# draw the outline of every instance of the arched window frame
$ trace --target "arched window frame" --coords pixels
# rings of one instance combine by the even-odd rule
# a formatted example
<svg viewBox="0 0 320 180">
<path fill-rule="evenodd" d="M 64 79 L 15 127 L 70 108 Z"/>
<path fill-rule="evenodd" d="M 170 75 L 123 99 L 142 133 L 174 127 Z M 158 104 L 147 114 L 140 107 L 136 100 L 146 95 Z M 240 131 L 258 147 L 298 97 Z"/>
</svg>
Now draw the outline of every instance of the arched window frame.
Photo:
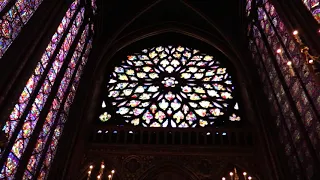
<svg viewBox="0 0 320 180">
<path fill-rule="evenodd" d="M 108 121 L 110 118 L 110 123 L 119 125 L 122 124 L 130 125 L 130 124 L 148 127 L 158 127 L 157 125 L 153 126 L 151 122 L 149 125 L 142 123 L 142 115 L 140 118 L 141 120 L 137 123 L 133 123 L 133 118 L 126 119 L 125 117 L 118 113 L 115 112 L 118 110 L 113 107 L 115 106 L 112 101 L 109 96 L 108 98 L 108 93 L 104 93 L 104 95 L 102 95 L 102 100 L 99 105 L 101 107 L 98 111 L 97 121 L 101 123 L 102 122 L 98 119 L 102 116 L 105 115 L 105 117 Z M 222 126 L 229 123 L 229 122 L 223 122 L 225 121 L 229 121 L 233 123 L 229 116 L 229 110 L 225 112 L 228 117 L 224 119 L 218 116 L 216 117 L 216 121 L 212 120 L 211 121 L 207 121 L 207 124 L 201 124 L 200 121 L 201 117 L 196 114 L 197 120 L 194 122 L 198 122 L 195 124 L 193 124 L 187 127 L 194 127 L 215 126 Z M 229 102 L 227 99 L 225 103 L 231 102 L 231 101 L 235 103 L 232 106 L 230 103 L 230 108 L 223 109 L 223 113 L 226 109 L 230 109 L 230 113 L 233 106 L 237 105 L 237 107 L 242 105 L 238 105 L 238 97 L 235 92 L 232 92 L 233 99 Z M 205 54 L 200 51 L 199 53 L 198 50 L 197 50 L 190 47 L 190 52 L 195 51 L 195 54 L 190 57 L 190 59 L 195 56 L 199 55 L 199 57 L 201 56 L 206 57 L 204 56 L 212 57 L 210 53 L 209 54 Z M 132 53 L 133 56 L 137 56 L 148 55 L 147 51 L 153 49 L 155 50 L 158 46 L 153 47 L 155 48 L 145 48 L 141 53 L 133 52 Z M 173 125 L 169 122 L 168 121 L 168 125 L 165 125 L 161 124 L 162 127 L 182 127 L 180 123 L 177 124 L 176 121 Z M 103 92 L 107 92 L 109 79 L 109 73 L 106 74 L 107 79 L 105 85 L 103 89 Z M 220 64 L 221 68 L 226 68 L 225 64 L 220 61 L 218 57 L 213 57 L 214 61 L 222 64 Z M 233 78 L 231 78 L 233 83 L 229 86 L 231 87 L 227 86 L 225 87 L 231 88 L 232 85 L 234 89 L 234 87 L 235 83 Z M 175 112 L 171 115 L 173 116 L 176 111 L 180 111 L 183 104 L 182 103 L 179 109 L 174 111 Z M 114 66 L 118 67 L 117 64 L 113 64 L 109 66 L 113 68 L 116 67 Z M 129 60 L 130 59 L 130 55 L 129 57 L 128 54 L 120 58 L 124 59 L 127 55 Z M 230 74 L 231 69 L 227 68 L 226 72 Z M 186 118 L 185 118 L 180 122 L 182 123 L 187 122 Z M 169 45 L 170 46 L 165 45 L 159 47 L 167 48 L 171 46 Z M 239 118 L 240 113 L 237 109 L 237 115 Z M 177 47 L 173 46 L 171 50 L 176 49 L 178 46 Z M 113 71 L 113 69 L 108 69 L 107 72 Z M 202 119 L 208 120 L 207 117 L 202 117 Z M 196 109 L 198 108 L 189 107 L 189 109 Z M 183 48 L 189 49 L 187 46 L 183 46 Z M 166 114 L 167 109 L 162 111 Z M 171 117 L 172 121 L 175 121 L 174 118 Z M 209 101 L 213 100 L 208 97 Z M 160 109 L 158 106 L 157 113 Z M 163 88 L 160 87 L 159 92 Z M 160 83 L 161 85 L 161 82 L 154 82 L 156 83 Z M 155 117 L 156 113 L 152 115 Z M 155 122 L 153 118 L 152 122 Z M 160 65 L 158 62 L 157 66 Z M 232 91 L 237 91 L 233 89 Z M 180 98 L 184 99 L 182 96 Z M 236 121 L 240 121 L 238 120 L 233 120 Z M 162 60 L 164 59 L 160 59 L 160 61 Z M 122 63 L 120 66 L 122 67 Z M 169 117 L 167 113 L 168 119 Z M 185 113 L 185 117 L 187 116 Z M 209 61 L 208 66 L 210 63 Z M 154 80 L 157 81 L 157 79 Z M 153 102 L 154 103 L 158 101 Z M 171 100 L 169 103 L 170 104 Z M 144 110 L 147 111 L 149 110 Z M 185 127 L 187 126 L 182 126 Z"/>
</svg>

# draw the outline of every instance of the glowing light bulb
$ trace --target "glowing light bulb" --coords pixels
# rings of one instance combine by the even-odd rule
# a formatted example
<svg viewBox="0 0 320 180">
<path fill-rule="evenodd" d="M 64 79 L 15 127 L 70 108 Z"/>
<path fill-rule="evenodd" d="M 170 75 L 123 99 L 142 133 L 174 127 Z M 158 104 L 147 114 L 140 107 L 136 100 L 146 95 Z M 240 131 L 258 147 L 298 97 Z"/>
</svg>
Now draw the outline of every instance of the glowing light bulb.
<svg viewBox="0 0 320 180">
<path fill-rule="evenodd" d="M 226 180 L 226 178 L 224 177 L 222 177 L 222 180 Z"/>
<path fill-rule="evenodd" d="M 93 167 L 91 164 L 89 168 L 92 169 Z"/>
<path fill-rule="evenodd" d="M 233 172 L 230 172 L 230 176 L 233 176 Z"/>
<path fill-rule="evenodd" d="M 298 35 L 298 31 L 296 30 L 294 30 L 293 32 L 293 36 L 294 34 L 295 36 Z"/>
<path fill-rule="evenodd" d="M 97 179 L 100 179 L 102 177 L 99 175 L 98 174 Z"/>
<path fill-rule="evenodd" d="M 276 50 L 278 51 L 275 51 L 279 54 L 283 52 L 282 51 L 279 47 L 279 49 Z"/>
<path fill-rule="evenodd" d="M 101 165 L 101 168 L 104 169 L 105 167 L 105 165 Z"/>
<path fill-rule="evenodd" d="M 290 62 L 289 60 L 287 63 L 288 66 L 291 66 L 292 64 L 291 60 Z"/>
<path fill-rule="evenodd" d="M 110 180 L 112 176 L 110 175 L 108 175 L 109 180 Z"/>
<path fill-rule="evenodd" d="M 249 176 L 248 179 L 251 180 L 252 178 L 253 177 Z"/>
<path fill-rule="evenodd" d="M 114 174 L 115 172 L 115 170 L 112 170 L 111 173 Z"/>
<path fill-rule="evenodd" d="M 89 176 L 91 173 L 91 171 L 88 171 Z"/>
<path fill-rule="evenodd" d="M 313 64 L 314 60 L 312 59 L 311 58 L 308 62 L 309 64 Z"/>
<path fill-rule="evenodd" d="M 243 175 L 246 176 L 248 174 L 245 172 L 243 172 Z"/>
</svg>

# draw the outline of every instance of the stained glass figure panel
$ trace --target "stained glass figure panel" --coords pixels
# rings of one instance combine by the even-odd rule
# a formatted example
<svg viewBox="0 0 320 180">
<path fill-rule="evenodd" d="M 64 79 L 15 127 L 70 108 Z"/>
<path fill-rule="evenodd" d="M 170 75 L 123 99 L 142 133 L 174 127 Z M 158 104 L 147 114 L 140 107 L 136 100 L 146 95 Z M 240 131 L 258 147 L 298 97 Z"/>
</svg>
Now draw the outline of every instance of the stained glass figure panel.
<svg viewBox="0 0 320 180">
<path fill-rule="evenodd" d="M 121 65 L 115 67 L 113 72 L 110 76 L 109 82 L 107 86 L 109 100 L 116 109 L 116 113 L 125 118 L 127 123 L 149 127 L 203 127 L 214 124 L 216 120 L 222 117 L 226 120 L 233 121 L 240 121 L 240 117 L 238 111 L 238 105 L 234 96 L 234 87 L 231 76 L 223 65 L 212 56 L 198 52 L 198 50 L 180 46 L 176 47 L 171 46 L 165 47 L 160 46 L 153 48 L 145 49 L 140 53 L 128 56 L 126 60 L 122 61 Z"/>
<path fill-rule="evenodd" d="M 7 4 L 10 0 L 2 0 L 0 3 L 0 13 L 3 9 Z"/>
<path fill-rule="evenodd" d="M 320 5 L 319 0 L 303 0 L 303 2 L 308 9 L 312 14 L 315 19 L 316 19 L 319 24 L 320 22 Z"/>
<path fill-rule="evenodd" d="M 8 10 L 0 20 L 0 59 L 20 32 L 22 28 L 28 21 L 37 9 L 38 7 L 42 2 L 42 0 L 33 1 L 21 0 L 17 0 L 15 4 Z M 8 1 L 8 0 L 0 3 L 0 10 L 2 10 L 5 6 Z"/>
</svg>

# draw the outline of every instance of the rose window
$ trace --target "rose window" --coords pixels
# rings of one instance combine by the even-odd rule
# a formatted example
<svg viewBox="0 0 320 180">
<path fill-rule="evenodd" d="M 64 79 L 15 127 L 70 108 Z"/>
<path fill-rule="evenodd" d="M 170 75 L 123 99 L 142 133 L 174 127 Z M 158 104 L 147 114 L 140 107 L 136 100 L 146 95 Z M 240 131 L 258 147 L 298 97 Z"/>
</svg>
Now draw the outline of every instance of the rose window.
<svg viewBox="0 0 320 180">
<path fill-rule="evenodd" d="M 135 125 L 141 125 L 147 127 L 202 127 L 214 124 L 219 118 L 231 121 L 240 121 L 238 104 L 234 98 L 235 95 L 231 77 L 226 68 L 217 60 L 213 56 L 201 53 L 197 50 L 180 46 L 176 47 L 171 46 L 165 47 L 160 46 L 155 48 L 145 49 L 140 53 L 128 56 L 126 60 L 122 61 L 120 65 L 116 66 L 111 74 L 107 87 L 108 97 L 104 100 L 109 102 L 115 110 L 114 113 L 123 118 L 128 123 Z M 108 114 L 103 113 L 99 115 L 105 121 L 112 116 Z"/>
</svg>

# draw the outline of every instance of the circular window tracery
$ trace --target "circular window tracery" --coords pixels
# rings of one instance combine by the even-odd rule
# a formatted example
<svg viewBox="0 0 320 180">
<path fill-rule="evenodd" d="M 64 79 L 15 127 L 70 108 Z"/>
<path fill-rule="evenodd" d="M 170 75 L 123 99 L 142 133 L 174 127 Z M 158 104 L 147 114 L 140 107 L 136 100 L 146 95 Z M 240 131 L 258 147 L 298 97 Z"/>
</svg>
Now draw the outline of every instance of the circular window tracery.
<svg viewBox="0 0 320 180">
<path fill-rule="evenodd" d="M 226 117 L 231 121 L 241 121 L 238 112 L 238 104 L 234 99 L 234 87 L 232 83 L 231 77 L 226 68 L 221 65 L 219 61 L 215 60 L 213 56 L 201 53 L 197 50 L 180 46 L 176 47 L 171 46 L 165 47 L 160 46 L 155 48 L 145 49 L 140 53 L 128 56 L 126 60 L 122 61 L 120 65 L 114 68 L 114 72 L 112 72 L 107 86 L 108 96 L 107 101 L 111 102 L 112 106 L 116 108 L 116 113 L 125 119 L 125 121 L 134 125 L 141 125 L 147 127 L 203 127 L 209 125 L 213 125 L 218 117 Z"/>
</svg>

